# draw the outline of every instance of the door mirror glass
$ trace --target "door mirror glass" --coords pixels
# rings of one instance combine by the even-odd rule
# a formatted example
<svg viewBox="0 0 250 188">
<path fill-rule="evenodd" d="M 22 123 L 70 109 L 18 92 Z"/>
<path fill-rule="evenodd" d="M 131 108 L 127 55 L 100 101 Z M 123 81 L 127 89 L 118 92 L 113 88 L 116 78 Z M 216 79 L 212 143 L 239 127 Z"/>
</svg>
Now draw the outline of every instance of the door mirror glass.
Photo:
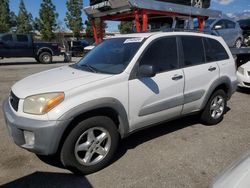
<svg viewBox="0 0 250 188">
<path fill-rule="evenodd" d="M 139 68 L 139 77 L 153 77 L 157 74 L 156 73 L 155 69 L 153 65 L 141 65 Z"/>
<path fill-rule="evenodd" d="M 215 25 L 214 29 L 217 30 L 223 29 L 222 28 L 222 26 L 220 25 Z"/>
</svg>

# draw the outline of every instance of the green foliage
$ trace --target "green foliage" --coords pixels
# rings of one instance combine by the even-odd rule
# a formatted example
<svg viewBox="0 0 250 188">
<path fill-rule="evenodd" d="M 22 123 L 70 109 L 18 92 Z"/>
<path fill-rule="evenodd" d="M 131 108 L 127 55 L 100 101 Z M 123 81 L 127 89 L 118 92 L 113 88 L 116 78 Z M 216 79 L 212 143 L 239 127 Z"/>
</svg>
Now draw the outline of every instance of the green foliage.
<svg viewBox="0 0 250 188">
<path fill-rule="evenodd" d="M 131 33 L 132 27 L 133 27 L 133 23 L 132 22 L 122 21 L 121 22 L 118 26 L 118 28 L 121 34 L 124 34 Z"/>
<path fill-rule="evenodd" d="M 58 15 L 56 12 L 56 8 L 54 4 L 53 4 L 51 0 L 43 0 L 41 4 L 41 7 L 39 11 L 39 19 L 35 19 L 35 23 L 37 23 L 37 27 L 38 31 L 40 31 L 41 34 L 43 39 L 51 41 L 55 36 L 53 31 L 55 31 L 57 24 L 56 20 L 58 16 Z"/>
<path fill-rule="evenodd" d="M 17 25 L 17 17 L 15 13 L 11 11 L 10 14 L 10 23 L 12 28 L 15 28 Z"/>
<path fill-rule="evenodd" d="M 68 0 L 66 3 L 66 4 L 68 11 L 67 10 L 65 21 L 68 28 L 72 30 L 74 35 L 77 39 L 80 38 L 80 33 L 83 29 L 82 13 L 83 5 L 83 1 L 81 0 Z"/>
<path fill-rule="evenodd" d="M 0 0 L 0 33 L 9 32 L 11 28 L 10 12 L 9 5 L 9 0 Z"/>
<path fill-rule="evenodd" d="M 29 13 L 27 11 L 24 3 L 23 0 L 21 0 L 20 3 L 19 7 L 19 11 L 17 19 L 17 33 L 31 33 L 33 29 L 32 24 L 32 15 Z"/>
</svg>

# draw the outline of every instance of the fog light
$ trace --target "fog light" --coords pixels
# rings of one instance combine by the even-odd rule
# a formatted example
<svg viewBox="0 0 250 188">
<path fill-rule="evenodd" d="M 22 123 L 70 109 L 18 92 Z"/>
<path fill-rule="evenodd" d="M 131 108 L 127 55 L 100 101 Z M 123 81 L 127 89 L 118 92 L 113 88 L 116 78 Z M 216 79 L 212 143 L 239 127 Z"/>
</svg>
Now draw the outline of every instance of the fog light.
<svg viewBox="0 0 250 188">
<path fill-rule="evenodd" d="M 26 145 L 30 146 L 34 146 L 35 137 L 33 132 L 28 131 L 24 131 L 24 136 Z"/>
</svg>

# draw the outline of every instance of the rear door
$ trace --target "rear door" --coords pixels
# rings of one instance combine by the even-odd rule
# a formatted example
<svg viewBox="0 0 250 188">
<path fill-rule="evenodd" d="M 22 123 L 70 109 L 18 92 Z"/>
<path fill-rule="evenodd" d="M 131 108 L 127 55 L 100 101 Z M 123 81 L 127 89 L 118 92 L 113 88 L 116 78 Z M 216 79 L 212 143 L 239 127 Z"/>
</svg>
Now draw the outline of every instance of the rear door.
<svg viewBox="0 0 250 188">
<path fill-rule="evenodd" d="M 180 43 L 182 44 L 183 52 L 182 65 L 184 73 L 185 78 L 184 97 L 184 105 L 183 109 L 182 114 L 185 114 L 201 110 L 200 109 L 206 92 L 214 81 L 219 78 L 219 68 L 216 62 L 212 61 L 207 61 L 206 59 L 204 46 L 202 37 L 190 36 L 180 36 Z"/>
<path fill-rule="evenodd" d="M 180 115 L 182 109 L 183 103 L 183 98 L 184 78 L 182 69 L 179 69 L 179 63 L 177 45 L 176 41 L 177 37 L 167 37 L 158 39 L 152 42 L 142 55 L 137 65 L 137 66 L 148 65 L 153 65 L 156 69 L 157 74 L 153 77 L 149 78 L 144 78 L 134 77 L 129 80 L 129 116 L 131 128 L 132 130 L 140 128 L 150 124 L 156 123 L 160 121 L 175 117 Z"/>
<path fill-rule="evenodd" d="M 33 55 L 33 45 L 32 45 L 33 43 L 30 36 L 29 38 L 28 35 L 18 34 L 16 36 L 15 49 L 17 58 L 18 57 L 32 57 Z"/>
<path fill-rule="evenodd" d="M 230 47 L 236 46 L 235 45 L 235 43 L 239 36 L 239 34 L 240 34 L 238 29 L 236 29 L 236 23 L 232 21 L 228 20 L 225 20 L 226 26 L 226 31 L 225 31 L 228 36 L 227 43 Z"/>
<path fill-rule="evenodd" d="M 213 28 L 217 34 L 223 38 L 230 47 L 232 44 L 233 36 L 232 34 L 234 33 L 231 33 L 231 29 L 229 28 L 228 27 L 227 20 L 223 19 L 221 20 L 220 20 L 216 23 L 215 23 Z M 215 29 L 215 26 L 221 26 L 221 29 Z"/>
</svg>

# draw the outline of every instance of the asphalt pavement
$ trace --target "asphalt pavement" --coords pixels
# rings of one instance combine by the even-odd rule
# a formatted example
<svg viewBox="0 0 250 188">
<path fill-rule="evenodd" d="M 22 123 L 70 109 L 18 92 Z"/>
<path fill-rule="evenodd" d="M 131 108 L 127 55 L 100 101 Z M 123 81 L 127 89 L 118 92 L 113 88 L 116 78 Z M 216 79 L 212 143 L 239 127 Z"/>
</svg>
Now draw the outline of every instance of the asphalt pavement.
<svg viewBox="0 0 250 188">
<path fill-rule="evenodd" d="M 250 90 L 245 89 L 237 91 L 228 103 L 228 110 L 223 122 L 215 126 L 205 126 L 199 123 L 195 116 L 182 119 L 166 123 L 135 133 L 121 142 L 118 153 L 113 163 L 106 168 L 94 174 L 86 176 L 77 176 L 66 170 L 46 164 L 39 159 L 33 154 L 16 146 L 8 135 L 7 129 L 4 122 L 2 111 L 0 111 L 0 187 L 27 188 L 27 187 L 62 188 L 70 187 L 75 188 L 102 187 L 113 188 L 124 187 L 143 188 L 147 187 L 154 188 L 206 188 L 218 174 L 233 162 L 245 153 L 250 152 Z M 8 95 L 13 84 L 17 81 L 31 74 L 60 66 L 68 65 L 68 63 L 63 63 L 62 57 L 57 57 L 54 64 L 47 65 L 35 63 L 34 59 L 6 59 L 0 60 L 0 106 L 2 109 L 2 102 Z"/>
</svg>

